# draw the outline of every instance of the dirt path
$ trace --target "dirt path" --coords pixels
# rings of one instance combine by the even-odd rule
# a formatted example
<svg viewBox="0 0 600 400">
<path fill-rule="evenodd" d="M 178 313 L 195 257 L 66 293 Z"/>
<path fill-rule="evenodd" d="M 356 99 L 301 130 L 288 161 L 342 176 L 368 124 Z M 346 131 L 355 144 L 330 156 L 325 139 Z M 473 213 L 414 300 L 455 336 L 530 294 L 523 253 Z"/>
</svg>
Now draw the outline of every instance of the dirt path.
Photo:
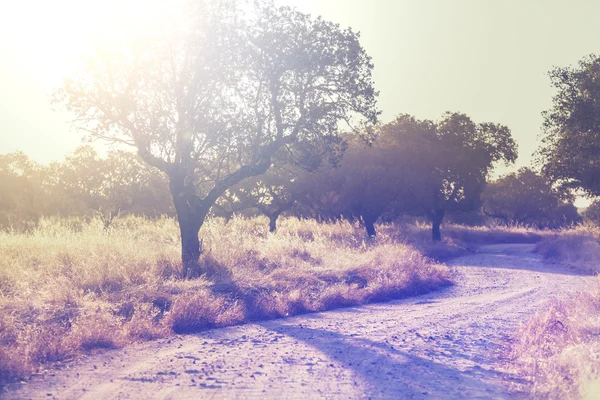
<svg viewBox="0 0 600 400">
<path fill-rule="evenodd" d="M 526 386 L 504 368 L 504 354 L 508 338 L 523 321 L 550 298 L 582 290 L 592 279 L 563 266 L 544 264 L 539 257 L 531 253 L 533 245 L 512 245 L 483 246 L 478 253 L 457 259 L 449 264 L 455 269 L 457 285 L 439 292 L 411 299 L 210 331 L 198 335 L 177 337 L 91 357 L 69 368 L 33 380 L 16 391 L 5 394 L 7 398 L 58 398 L 62 399 L 141 398 L 145 399 L 222 398 L 308 399 L 313 398 L 416 398 L 513 398 L 522 396 Z"/>
</svg>

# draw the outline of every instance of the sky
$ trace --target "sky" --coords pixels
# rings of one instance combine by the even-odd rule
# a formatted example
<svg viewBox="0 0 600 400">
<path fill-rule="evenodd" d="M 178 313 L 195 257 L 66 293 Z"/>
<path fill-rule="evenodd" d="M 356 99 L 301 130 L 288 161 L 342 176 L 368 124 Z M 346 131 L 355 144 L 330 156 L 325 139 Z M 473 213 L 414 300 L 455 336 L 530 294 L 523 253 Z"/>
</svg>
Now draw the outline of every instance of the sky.
<svg viewBox="0 0 600 400">
<path fill-rule="evenodd" d="M 600 25 L 597 21 L 600 5 L 598 1 L 514 0 L 275 0 L 280 4 L 287 4 L 361 32 L 361 43 L 376 64 L 374 74 L 383 123 L 392 120 L 396 114 L 409 113 L 421 119 L 438 119 L 446 110 L 466 113 L 476 122 L 495 122 L 509 126 L 519 147 L 519 157 L 516 167 L 498 170 L 503 173 L 530 164 L 542 122 L 541 112 L 551 106 L 553 92 L 547 73 L 554 66 L 572 65 L 586 55 L 600 52 Z M 52 111 L 49 94 L 77 68 L 77 61 L 95 39 L 116 32 L 115 27 L 124 21 L 131 32 L 169 2 L 156 0 L 107 0 L 103 2 L 84 0 L 27 1 L 1 0 L 0 5 L 0 124 L 0 154 L 21 150 L 37 162 L 59 161 L 81 144 L 81 134 L 71 129 L 68 123 L 72 116 L 61 110 Z"/>
</svg>

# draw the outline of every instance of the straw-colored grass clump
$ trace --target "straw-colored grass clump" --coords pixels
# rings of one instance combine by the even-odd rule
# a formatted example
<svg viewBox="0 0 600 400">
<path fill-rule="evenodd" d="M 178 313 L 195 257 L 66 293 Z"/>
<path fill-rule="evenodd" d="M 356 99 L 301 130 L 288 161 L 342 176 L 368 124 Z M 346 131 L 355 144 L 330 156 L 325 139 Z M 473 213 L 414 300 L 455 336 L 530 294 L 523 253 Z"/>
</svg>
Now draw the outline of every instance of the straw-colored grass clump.
<svg viewBox="0 0 600 400">
<path fill-rule="evenodd" d="M 323 224 L 312 221 L 282 220 L 277 234 L 269 234 L 266 219 L 235 219 L 226 225 L 220 220 L 209 220 L 202 230 L 204 252 L 197 278 L 186 280 L 180 278 L 180 253 L 178 228 L 171 218 L 152 221 L 131 217 L 117 220 L 107 231 L 97 219 L 87 223 L 76 221 L 42 220 L 38 227 L 26 234 L 11 232 L 0 233 L 0 383 L 24 377 L 42 364 L 65 360 L 96 349 L 120 347 L 132 342 L 252 321 L 403 297 L 428 291 L 449 284 L 449 270 L 401 241 L 397 232 L 387 226 L 374 244 L 365 240 L 362 228 L 346 222 Z"/>
<path fill-rule="evenodd" d="M 533 398 L 571 399 L 586 398 L 593 399 L 600 398 L 600 280 L 597 286 L 572 298 L 554 300 L 548 304 L 519 330 L 513 352 L 515 363 L 524 377 L 533 383 L 532 394 Z M 570 264 L 588 273 L 596 273 L 600 271 L 600 258 L 599 231 L 597 227 L 589 226 L 582 226 L 572 229 L 565 230 L 552 235 L 548 235 L 537 245 L 537 249 L 547 260 Z"/>
</svg>

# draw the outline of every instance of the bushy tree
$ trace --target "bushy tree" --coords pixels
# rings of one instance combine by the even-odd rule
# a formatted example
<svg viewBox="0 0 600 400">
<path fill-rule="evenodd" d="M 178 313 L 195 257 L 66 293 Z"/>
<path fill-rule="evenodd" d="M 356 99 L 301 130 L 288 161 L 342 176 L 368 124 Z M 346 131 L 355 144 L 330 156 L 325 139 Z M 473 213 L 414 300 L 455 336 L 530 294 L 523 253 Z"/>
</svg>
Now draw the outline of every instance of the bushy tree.
<svg viewBox="0 0 600 400">
<path fill-rule="evenodd" d="M 368 145 L 358 139 L 353 142 L 353 146 L 342 162 L 342 166 L 337 173 L 343 180 L 341 195 L 344 215 L 349 217 L 362 219 L 368 235 L 372 237 L 376 235 L 374 224 L 384 213 L 391 217 L 406 213 L 420 213 L 423 200 L 431 192 L 433 183 L 433 159 L 435 150 L 431 145 L 435 137 L 435 125 L 428 121 L 420 121 L 411 116 L 401 115 L 395 121 L 380 128 L 377 137 L 373 143 Z"/>
<path fill-rule="evenodd" d="M 594 196 L 600 195 L 600 125 L 600 57 L 593 54 L 583 58 L 576 67 L 556 67 L 549 73 L 552 85 L 557 91 L 553 98 L 553 107 L 544 113 L 543 136 L 542 145 L 538 154 L 538 160 L 543 166 L 544 173 L 554 181 L 560 182 L 570 188 L 580 188 Z"/>
<path fill-rule="evenodd" d="M 354 126 L 362 121 L 375 123 L 378 113 L 375 106 L 376 95 L 371 76 L 373 65 L 360 44 L 356 33 L 320 18 L 314 18 L 288 7 L 277 7 L 270 1 L 204 1 L 195 2 L 188 21 L 180 21 L 178 32 L 107 57 L 97 56 L 84 74 L 68 82 L 55 98 L 78 116 L 76 124 L 92 137 L 135 147 L 143 160 L 167 175 L 181 231 L 184 274 L 197 267 L 200 252 L 199 231 L 211 207 L 226 190 L 247 178 L 266 173 L 278 152 L 291 146 L 298 148 L 326 147 L 337 137 L 340 121 Z"/>
<path fill-rule="evenodd" d="M 505 126 L 493 123 L 474 123 L 466 114 L 454 113 L 447 113 L 436 125 L 436 132 L 434 166 L 434 185 L 432 189 L 433 195 L 423 203 L 432 222 L 432 240 L 441 240 L 440 226 L 446 212 L 468 211 L 478 209 L 481 205 L 481 195 L 491 172 L 498 162 L 511 163 L 515 162 L 517 157 L 517 146 L 512 138 L 510 130 Z"/>
<path fill-rule="evenodd" d="M 255 209 L 269 218 L 269 232 L 275 232 L 277 228 L 277 221 L 280 215 L 293 207 L 295 200 L 295 192 L 298 175 L 303 172 L 301 169 L 288 166 L 272 166 L 265 174 L 247 179 L 229 189 L 215 204 L 216 214 L 229 218 L 235 213 L 250 209 Z"/>
<path fill-rule="evenodd" d="M 586 208 L 583 214 L 583 217 L 586 222 L 588 221 L 594 224 L 599 225 L 600 225 L 600 201 L 596 199 Z"/>
<path fill-rule="evenodd" d="M 371 152 L 378 155 L 371 158 L 379 165 L 380 171 L 367 178 L 371 183 L 380 180 L 379 189 L 373 189 L 371 204 L 367 199 L 364 204 L 377 205 L 378 213 L 389 212 L 397 214 L 410 214 L 427 216 L 432 221 L 432 239 L 441 240 L 440 226 L 446 212 L 461 212 L 479 209 L 481 195 L 489 174 L 497 162 L 514 162 L 516 158 L 516 146 L 507 127 L 491 123 L 476 124 L 468 116 L 458 113 L 446 113 L 439 122 L 417 119 L 409 115 L 401 115 L 394 121 L 382 127 Z"/>
<path fill-rule="evenodd" d="M 168 183 L 164 176 L 157 174 L 134 153 L 121 150 L 112 151 L 104 158 L 100 157 L 96 150 L 89 146 L 82 146 L 66 158 L 64 162 L 55 167 L 55 190 L 72 205 L 83 214 L 94 212 L 99 214 L 108 226 L 116 215 L 134 214 L 155 217 L 165 214 L 172 214 L 172 202 L 168 188 Z M 73 209 L 69 213 L 74 214 Z"/>
<path fill-rule="evenodd" d="M 483 194 L 483 209 L 486 214 L 507 224 L 520 224 L 535 225 L 540 228 L 555 228 L 572 224 L 580 220 L 576 207 L 572 203 L 572 195 L 556 187 L 545 177 L 528 168 L 522 168 L 516 173 L 510 174 L 488 184 Z"/>
<path fill-rule="evenodd" d="M 22 228 L 29 223 L 35 223 L 49 205 L 50 201 L 46 194 L 42 178 L 43 176 L 42 167 L 32 161 L 22 152 L 0 155 L 0 224 L 6 227 L 11 226 L 18 228 Z"/>
</svg>

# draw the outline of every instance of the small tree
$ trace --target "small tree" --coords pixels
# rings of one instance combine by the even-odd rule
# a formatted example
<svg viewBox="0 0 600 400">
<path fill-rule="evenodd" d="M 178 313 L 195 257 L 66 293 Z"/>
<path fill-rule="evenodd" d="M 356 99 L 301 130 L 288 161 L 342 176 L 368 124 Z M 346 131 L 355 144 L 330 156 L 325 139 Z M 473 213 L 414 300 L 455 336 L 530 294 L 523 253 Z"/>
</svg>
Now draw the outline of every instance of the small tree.
<svg viewBox="0 0 600 400">
<path fill-rule="evenodd" d="M 181 233 L 184 276 L 196 267 L 201 251 L 198 234 L 211 207 L 226 190 L 245 179 L 266 172 L 278 151 L 291 145 L 324 143 L 338 135 L 338 124 L 343 121 L 353 125 L 362 121 L 375 123 L 378 113 L 375 106 L 376 95 L 371 76 L 373 65 L 360 44 L 358 33 L 319 18 L 314 18 L 288 7 L 276 7 L 270 0 L 249 3 L 200 1 L 188 20 L 180 23 L 181 30 L 169 37 L 161 37 L 127 52 L 119 57 L 97 57 L 87 73 L 67 83 L 57 94 L 57 100 L 77 115 L 76 125 L 94 137 L 135 147 L 143 160 L 167 175 Z"/>
<path fill-rule="evenodd" d="M 435 184 L 432 197 L 423 203 L 428 208 L 427 212 L 432 222 L 432 240 L 441 240 L 440 226 L 446 211 L 467 211 L 479 209 L 481 202 L 481 196 L 490 173 L 497 162 L 514 163 L 517 157 L 517 147 L 511 135 L 510 129 L 502 125 L 491 123 L 485 123 L 475 124 L 466 114 L 456 113 L 446 113 L 442 120 L 437 123 L 436 136 L 436 142 L 437 148 L 434 165 Z"/>
<path fill-rule="evenodd" d="M 598 200 L 594 200 L 585 210 L 584 214 L 583 212 L 583 217 L 586 222 L 588 221 L 596 225 L 600 225 L 600 201 Z"/>
<path fill-rule="evenodd" d="M 336 221 L 343 217 L 344 211 L 343 187 L 346 181 L 344 175 L 338 171 L 331 165 L 324 165 L 316 171 L 300 175 L 295 182 L 295 199 L 294 214 L 300 218 L 313 218 L 319 221 Z"/>
<path fill-rule="evenodd" d="M 522 168 L 519 172 L 510 174 L 488 184 L 483 194 L 483 210 L 486 215 L 500 220 L 504 223 L 533 224 L 541 228 L 556 228 L 574 223 L 580 220 L 576 209 L 572 203 L 572 196 L 567 192 L 562 191 L 545 178 L 529 168 Z"/>
<path fill-rule="evenodd" d="M 44 175 L 43 168 L 32 161 L 22 152 L 0 155 L 0 226 L 11 226 L 15 228 L 23 228 L 27 225 L 37 223 L 38 218 L 45 213 L 47 205 L 43 202 L 47 199 L 43 179 Z"/>
<path fill-rule="evenodd" d="M 288 168 L 274 166 L 266 173 L 258 177 L 251 178 L 237 185 L 230 190 L 230 201 L 234 202 L 229 206 L 238 210 L 251 208 L 255 208 L 261 213 L 269 218 L 269 231 L 273 233 L 277 228 L 277 221 L 280 215 L 293 207 L 295 200 L 294 196 L 295 184 L 299 171 L 294 171 Z"/>
<path fill-rule="evenodd" d="M 119 150 L 110 152 L 105 158 L 101 158 L 91 146 L 81 146 L 66 158 L 64 162 L 56 166 L 55 191 L 62 192 L 62 196 L 69 199 L 70 204 L 77 204 L 77 208 L 83 213 L 95 212 L 100 214 L 107 226 L 117 214 L 133 214 L 151 216 L 155 217 L 164 214 L 171 214 L 173 207 L 168 188 L 168 183 L 164 177 L 156 174 L 154 170 L 140 159 L 135 153 Z"/>
</svg>

